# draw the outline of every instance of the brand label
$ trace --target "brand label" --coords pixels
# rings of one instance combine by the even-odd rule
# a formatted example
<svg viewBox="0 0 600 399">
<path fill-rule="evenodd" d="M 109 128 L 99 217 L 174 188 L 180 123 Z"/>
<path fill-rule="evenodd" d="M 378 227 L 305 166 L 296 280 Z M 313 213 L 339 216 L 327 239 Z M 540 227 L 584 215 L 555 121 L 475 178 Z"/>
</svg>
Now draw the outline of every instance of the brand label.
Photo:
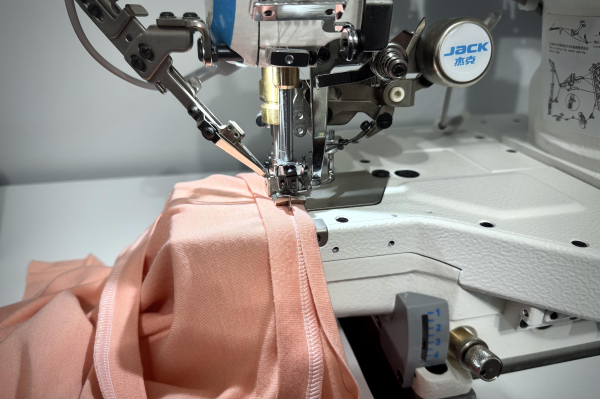
<svg viewBox="0 0 600 399">
<path fill-rule="evenodd" d="M 443 39 L 440 50 L 439 60 L 441 68 L 446 75 L 451 79 L 457 82 L 469 82 L 475 80 L 485 71 L 491 60 L 492 50 L 491 39 L 486 31 L 478 25 L 471 23 L 463 23 L 450 30 Z"/>
<path fill-rule="evenodd" d="M 484 51 L 488 51 L 487 46 L 489 42 L 483 43 L 476 43 L 468 45 L 453 46 L 448 54 L 444 54 L 444 57 L 455 55 L 459 55 L 467 53 L 475 53 Z"/>
</svg>

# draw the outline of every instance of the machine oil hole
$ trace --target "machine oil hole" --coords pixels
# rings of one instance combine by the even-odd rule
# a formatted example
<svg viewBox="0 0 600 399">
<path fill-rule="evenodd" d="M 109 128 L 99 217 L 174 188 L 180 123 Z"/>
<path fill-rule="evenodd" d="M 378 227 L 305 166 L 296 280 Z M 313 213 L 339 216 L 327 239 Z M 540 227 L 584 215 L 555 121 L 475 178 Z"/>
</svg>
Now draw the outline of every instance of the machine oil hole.
<svg viewBox="0 0 600 399">
<path fill-rule="evenodd" d="M 334 11 L 333 9 L 327 9 L 325 12 L 326 15 L 333 15 Z"/>
<path fill-rule="evenodd" d="M 348 221 L 348 219 L 344 217 L 338 217 L 337 216 L 336 221 L 342 223 L 347 223 Z"/>
<path fill-rule="evenodd" d="M 412 170 L 397 170 L 399 171 L 395 171 L 395 174 L 400 177 L 409 178 L 415 178 L 420 176 L 421 175 L 417 172 Z"/>
<path fill-rule="evenodd" d="M 523 328 L 523 329 L 528 327 L 528 324 L 523 320 L 521 320 L 519 324 L 520 327 Z"/>
<path fill-rule="evenodd" d="M 263 12 L 263 14 L 265 17 L 269 17 L 272 16 L 273 12 L 271 10 L 267 10 Z"/>
<path fill-rule="evenodd" d="M 364 164 L 369 163 L 372 161 L 365 159 L 360 160 L 361 163 L 366 163 Z"/>
<path fill-rule="evenodd" d="M 476 137 L 475 135 L 475 138 L 480 139 L 484 139 L 485 137 L 481 135 L 477 135 Z"/>
<path fill-rule="evenodd" d="M 387 178 L 391 175 L 390 174 L 387 170 L 378 169 L 372 171 L 372 175 L 376 177 L 383 178 Z"/>
<path fill-rule="evenodd" d="M 432 366 L 430 366 L 426 367 L 426 370 L 433 374 L 440 375 L 441 375 L 448 371 L 448 368 L 446 364 L 444 362 L 443 364 Z M 483 374 L 483 371 L 480 373 Z"/>
<path fill-rule="evenodd" d="M 339 248 L 338 247 L 334 247 L 332 250 L 333 253 L 337 253 L 339 252 Z"/>
<path fill-rule="evenodd" d="M 507 149 L 506 151 L 510 153 L 517 153 L 517 151 L 513 149 Z"/>
<path fill-rule="evenodd" d="M 389 241 L 388 243 L 388 247 L 393 247 L 395 244 L 395 242 L 393 241 Z"/>
<path fill-rule="evenodd" d="M 558 318 L 558 314 L 557 312 L 553 312 L 552 314 L 551 312 L 550 319 L 552 320 L 556 320 Z"/>
<path fill-rule="evenodd" d="M 126 42 L 131 42 L 132 40 L 132 36 L 128 34 L 125 38 Z"/>
<path fill-rule="evenodd" d="M 572 241 L 571 240 L 571 244 L 578 247 L 584 248 L 589 246 L 588 244 L 582 241 L 576 240 Z"/>
<path fill-rule="evenodd" d="M 482 222 L 481 221 L 480 226 L 488 228 L 493 228 L 494 226 L 494 224 L 489 222 Z"/>
</svg>

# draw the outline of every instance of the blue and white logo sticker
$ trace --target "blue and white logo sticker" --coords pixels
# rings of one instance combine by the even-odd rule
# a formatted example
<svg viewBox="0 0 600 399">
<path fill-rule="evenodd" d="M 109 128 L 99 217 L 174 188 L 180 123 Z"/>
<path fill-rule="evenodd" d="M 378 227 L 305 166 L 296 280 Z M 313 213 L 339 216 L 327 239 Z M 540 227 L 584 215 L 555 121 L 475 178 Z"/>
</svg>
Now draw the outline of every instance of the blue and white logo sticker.
<svg viewBox="0 0 600 399">
<path fill-rule="evenodd" d="M 486 69 L 491 60 L 492 50 L 491 39 L 486 31 L 481 27 L 477 25 L 469 23 L 463 23 L 450 30 L 444 39 L 440 48 L 440 65 L 447 77 L 457 82 L 468 82 L 477 79 Z"/>
</svg>

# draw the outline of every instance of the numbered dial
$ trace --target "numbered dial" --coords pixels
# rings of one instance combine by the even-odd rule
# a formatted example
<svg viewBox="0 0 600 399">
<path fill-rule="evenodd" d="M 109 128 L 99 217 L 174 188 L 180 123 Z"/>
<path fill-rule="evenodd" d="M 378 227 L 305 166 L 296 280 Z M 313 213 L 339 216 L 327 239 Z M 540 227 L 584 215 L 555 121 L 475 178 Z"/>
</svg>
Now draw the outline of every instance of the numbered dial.
<svg viewBox="0 0 600 399">
<path fill-rule="evenodd" d="M 438 365 L 445 363 L 448 351 L 449 335 L 449 315 L 447 302 L 439 298 L 417 293 L 408 292 L 396 295 L 394 314 L 382 318 L 381 343 L 388 360 L 397 373 L 403 387 L 411 387 L 414 375 L 415 368 Z"/>
</svg>

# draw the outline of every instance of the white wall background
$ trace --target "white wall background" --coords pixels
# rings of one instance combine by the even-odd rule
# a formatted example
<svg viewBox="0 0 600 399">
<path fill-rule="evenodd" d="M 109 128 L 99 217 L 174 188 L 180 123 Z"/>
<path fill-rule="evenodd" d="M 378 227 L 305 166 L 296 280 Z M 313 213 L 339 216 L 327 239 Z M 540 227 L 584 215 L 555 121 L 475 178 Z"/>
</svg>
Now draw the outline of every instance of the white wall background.
<svg viewBox="0 0 600 399">
<path fill-rule="evenodd" d="M 240 164 L 202 138 L 184 109 L 174 98 L 134 87 L 109 74 L 87 54 L 72 31 L 62 0 L 44 1 L 3 1 L 0 5 L 0 69 L 2 76 L 0 95 L 0 185 L 83 179 L 245 169 Z M 473 114 L 527 112 L 529 81 L 540 61 L 541 18 L 533 13 L 520 12 L 512 0 L 395 0 L 393 34 L 415 27 L 423 15 L 429 24 L 441 19 L 469 15 L 483 19 L 491 10 L 502 9 L 505 15 L 494 32 L 497 52 L 494 67 L 482 81 L 471 88 L 454 91 L 451 113 L 459 113 L 464 109 Z M 246 68 L 226 78 L 214 78 L 204 84 L 200 96 L 222 121 L 233 119 L 247 132 L 246 145 L 259 157 L 266 157 L 271 145 L 267 131 L 256 127 L 254 120 L 260 106 L 258 95 L 259 70 Z M 395 124 L 431 123 L 441 112 L 444 88 L 435 86 L 418 93 L 416 107 L 396 110 Z M 179 15 L 186 11 L 194 11 L 203 16 L 204 6 L 203 0 L 182 0 L 176 1 L 142 0 L 151 17 L 140 19 L 148 26 L 161 11 L 172 11 Z M 80 14 L 83 26 L 91 41 L 105 58 L 129 73 L 134 74 L 122 57 L 85 15 Z M 175 65 L 185 76 L 200 67 L 194 48 L 191 53 L 174 55 Z M 365 118 L 357 118 L 355 126 Z"/>
</svg>

